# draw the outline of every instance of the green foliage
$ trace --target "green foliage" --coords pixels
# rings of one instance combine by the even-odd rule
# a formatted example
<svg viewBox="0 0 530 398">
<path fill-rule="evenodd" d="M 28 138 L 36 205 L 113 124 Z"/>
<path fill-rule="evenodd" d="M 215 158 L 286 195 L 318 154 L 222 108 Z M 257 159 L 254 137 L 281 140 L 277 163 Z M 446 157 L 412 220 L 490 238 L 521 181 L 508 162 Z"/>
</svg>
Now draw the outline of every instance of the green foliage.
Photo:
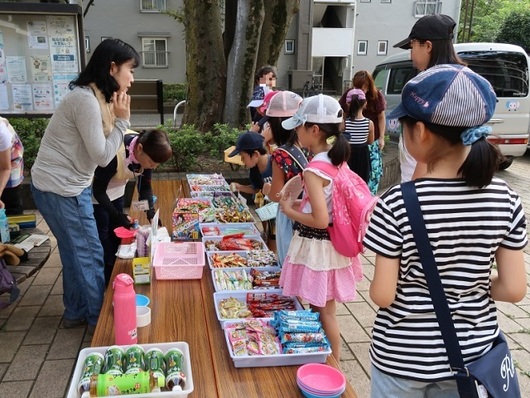
<svg viewBox="0 0 530 398">
<path fill-rule="evenodd" d="M 523 12 L 513 12 L 506 18 L 497 35 L 496 41 L 506 43 L 516 44 L 524 48 L 527 53 L 530 49 L 530 8 Z"/>
<path fill-rule="evenodd" d="M 525 13 L 530 7 L 528 0 L 463 0 L 461 4 L 461 8 L 458 38 L 458 42 L 495 42 L 500 31 L 507 17 L 513 13 Z M 524 31 L 526 26 L 521 25 L 513 27 L 514 29 Z M 471 32 L 468 31 L 471 24 Z M 516 43 L 510 40 L 509 43 Z"/>
<path fill-rule="evenodd" d="M 212 158 L 218 158 L 223 161 L 223 151 L 227 148 L 235 144 L 237 138 L 241 132 L 239 129 L 231 127 L 226 124 L 217 123 L 213 126 L 213 130 L 204 134 L 205 148 L 209 148 L 209 153 Z"/>
<path fill-rule="evenodd" d="M 197 169 L 202 169 L 201 158 L 213 159 L 222 162 L 224 157 L 224 150 L 228 147 L 235 144 L 240 131 L 223 124 L 215 124 L 213 131 L 205 133 L 200 131 L 193 125 L 184 125 L 179 129 L 174 128 L 169 123 L 161 127 L 169 136 L 173 152 L 173 158 L 164 165 L 163 169 L 167 170 L 172 169 L 177 172 L 182 172 L 193 171 Z"/>
<path fill-rule="evenodd" d="M 9 117 L 9 121 L 19 136 L 24 147 L 24 166 L 26 171 L 29 172 L 34 162 L 37 155 L 41 140 L 49 121 L 47 118 L 33 118 L 35 119 Z"/>
<path fill-rule="evenodd" d="M 175 83 L 177 84 L 163 84 L 163 102 L 171 101 L 175 100 L 173 101 L 179 102 L 186 99 L 186 91 L 187 89 L 186 84 Z"/>
</svg>

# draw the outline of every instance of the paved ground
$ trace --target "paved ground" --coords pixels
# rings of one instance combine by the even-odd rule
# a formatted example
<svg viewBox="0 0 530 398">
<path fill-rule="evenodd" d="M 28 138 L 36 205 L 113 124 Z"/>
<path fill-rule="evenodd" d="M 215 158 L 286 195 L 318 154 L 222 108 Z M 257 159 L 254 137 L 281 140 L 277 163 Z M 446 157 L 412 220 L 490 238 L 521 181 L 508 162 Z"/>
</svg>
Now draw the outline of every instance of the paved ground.
<svg viewBox="0 0 530 398">
<path fill-rule="evenodd" d="M 21 284 L 22 295 L 16 304 L 5 310 L 0 311 L 0 398 L 48 398 L 65 396 L 79 350 L 90 345 L 85 328 L 63 329 L 60 324 L 63 311 L 61 267 L 55 239 L 37 212 L 38 228 L 49 234 L 52 245 L 52 252 L 49 260 L 37 274 Z M 361 398 L 369 397 L 369 365 L 368 350 L 372 325 L 376 310 L 368 295 L 369 284 L 373 274 L 373 253 L 367 253 L 363 258 L 365 277 L 358 289 L 358 300 L 338 307 L 338 311 L 343 341 L 343 358 L 340 365 Z M 525 299 L 517 305 L 498 303 L 500 324 L 507 335 L 517 364 L 524 397 L 530 397 L 530 290 Z M 530 218 L 530 152 L 525 157 L 517 159 L 508 170 L 498 174 L 522 195 L 528 218 Z M 530 274 L 530 253 L 527 248 L 526 261 L 527 273 Z"/>
</svg>

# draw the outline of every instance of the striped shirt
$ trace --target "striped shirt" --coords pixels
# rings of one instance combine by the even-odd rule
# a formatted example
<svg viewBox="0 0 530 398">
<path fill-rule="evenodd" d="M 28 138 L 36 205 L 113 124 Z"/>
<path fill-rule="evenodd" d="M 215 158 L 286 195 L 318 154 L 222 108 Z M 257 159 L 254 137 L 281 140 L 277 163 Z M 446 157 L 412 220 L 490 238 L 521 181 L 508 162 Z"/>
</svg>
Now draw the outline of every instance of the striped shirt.
<svg viewBox="0 0 530 398">
<path fill-rule="evenodd" d="M 516 250 L 522 250 L 527 244 L 526 220 L 519 196 L 500 179 L 494 177 L 491 184 L 482 189 L 468 187 L 462 179 L 420 179 L 415 182 L 423 215 L 434 255 L 456 328 L 464 359 L 468 363 L 480 357 L 488 350 L 498 334 L 498 326 L 495 304 L 490 295 L 490 274 L 496 250 L 500 247 Z M 385 257 L 401 259 L 396 296 L 391 306 L 379 309 L 374 325 L 370 355 L 373 364 L 381 371 L 395 376 L 422 381 L 438 381 L 451 378 L 448 360 L 427 285 L 413 238 L 403 201 L 400 186 L 396 185 L 382 196 L 374 211 L 364 241 L 366 247 Z"/>
<path fill-rule="evenodd" d="M 365 117 L 361 119 L 356 119 L 352 120 L 349 118 L 345 120 L 345 133 L 347 137 L 349 136 L 348 140 L 350 144 L 358 145 L 367 143 L 369 132 L 369 127 L 370 119 Z"/>
</svg>

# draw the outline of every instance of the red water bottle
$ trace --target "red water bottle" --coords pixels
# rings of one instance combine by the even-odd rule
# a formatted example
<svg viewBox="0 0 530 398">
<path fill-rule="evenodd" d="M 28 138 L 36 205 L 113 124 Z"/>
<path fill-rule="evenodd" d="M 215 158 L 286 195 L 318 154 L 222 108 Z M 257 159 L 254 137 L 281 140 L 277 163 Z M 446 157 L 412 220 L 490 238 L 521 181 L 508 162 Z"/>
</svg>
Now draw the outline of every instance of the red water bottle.
<svg viewBox="0 0 530 398">
<path fill-rule="evenodd" d="M 116 276 L 113 283 L 114 295 L 113 294 L 114 319 L 115 341 L 117 345 L 128 345 L 137 343 L 137 329 L 136 306 L 136 295 L 134 289 L 134 280 L 129 274 L 121 273 Z"/>
</svg>

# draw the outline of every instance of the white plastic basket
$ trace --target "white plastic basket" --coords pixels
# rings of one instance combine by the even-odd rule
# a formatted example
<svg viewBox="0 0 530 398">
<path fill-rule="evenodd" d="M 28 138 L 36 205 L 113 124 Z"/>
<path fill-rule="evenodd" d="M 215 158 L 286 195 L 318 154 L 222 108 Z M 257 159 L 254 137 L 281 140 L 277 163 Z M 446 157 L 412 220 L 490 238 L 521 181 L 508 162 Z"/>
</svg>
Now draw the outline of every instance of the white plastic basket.
<svg viewBox="0 0 530 398">
<path fill-rule="evenodd" d="M 228 350 L 236 368 L 255 367 L 289 366 L 310 363 L 325 363 L 327 358 L 331 353 L 331 348 L 324 351 L 312 353 L 288 354 L 266 355 L 241 355 L 239 356 L 234 354 L 226 329 L 228 326 L 239 323 L 244 320 L 240 320 L 238 321 L 228 321 L 224 323 L 223 328 Z"/>
<path fill-rule="evenodd" d="M 176 397 L 180 398 L 187 397 L 194 389 L 192 371 L 190 358 L 189 345 L 185 342 L 167 342 L 169 343 L 138 344 L 146 351 L 152 348 L 159 348 L 165 354 L 169 348 L 177 348 L 181 350 L 184 355 L 183 372 L 186 376 L 186 382 L 182 391 L 167 391 L 151 393 L 121 395 L 121 397 L 130 398 L 166 398 Z M 74 371 L 67 394 L 67 398 L 80 398 L 77 388 L 79 380 L 82 374 L 84 361 L 89 354 L 94 352 L 98 352 L 104 355 L 109 346 L 102 347 L 90 347 L 82 349 L 79 353 Z M 122 346 L 125 350 L 130 346 Z"/>
<path fill-rule="evenodd" d="M 156 251 L 154 256 L 153 265 L 155 272 L 156 279 L 176 280 L 179 279 L 201 279 L 205 263 L 205 254 L 203 242 L 162 242 L 157 244 Z"/>
</svg>

